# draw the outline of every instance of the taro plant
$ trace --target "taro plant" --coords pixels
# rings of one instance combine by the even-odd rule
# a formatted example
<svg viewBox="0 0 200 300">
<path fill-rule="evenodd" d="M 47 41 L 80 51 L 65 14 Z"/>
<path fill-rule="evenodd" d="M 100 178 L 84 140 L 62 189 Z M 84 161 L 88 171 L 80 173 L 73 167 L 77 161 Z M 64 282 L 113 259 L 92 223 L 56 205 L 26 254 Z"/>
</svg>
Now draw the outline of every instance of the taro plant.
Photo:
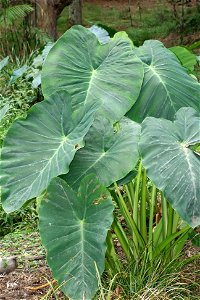
<svg viewBox="0 0 200 300">
<path fill-rule="evenodd" d="M 143 46 L 136 48 L 125 33 L 117 33 L 114 37 L 103 42 L 95 34 L 80 26 L 74 26 L 59 39 L 49 52 L 42 71 L 42 88 L 45 100 L 33 106 L 25 119 L 21 118 L 14 122 L 6 136 L 1 155 L 1 171 L 2 203 L 5 210 L 11 212 L 18 209 L 29 199 L 38 197 L 39 228 L 43 243 L 47 251 L 47 260 L 62 291 L 71 299 L 92 299 L 98 287 L 98 279 L 105 267 L 105 252 L 107 269 L 117 273 L 121 263 L 115 250 L 110 229 L 112 227 L 126 256 L 125 261 L 133 261 L 146 249 L 152 263 L 154 257 L 166 249 L 170 249 L 170 257 L 176 257 L 190 228 L 200 225 L 200 188 L 199 175 L 200 163 L 198 150 L 200 121 L 199 114 L 200 85 L 180 63 L 175 55 L 158 41 L 146 41 Z M 124 228 L 117 217 L 112 217 L 115 205 L 119 208 L 128 228 Z M 180 220 L 177 214 L 189 225 L 179 229 Z M 158 212 L 156 203 L 160 203 L 162 207 Z M 156 213 L 161 213 L 160 219 L 155 219 Z M 137 170 L 137 176 L 133 179 L 134 170 Z"/>
</svg>

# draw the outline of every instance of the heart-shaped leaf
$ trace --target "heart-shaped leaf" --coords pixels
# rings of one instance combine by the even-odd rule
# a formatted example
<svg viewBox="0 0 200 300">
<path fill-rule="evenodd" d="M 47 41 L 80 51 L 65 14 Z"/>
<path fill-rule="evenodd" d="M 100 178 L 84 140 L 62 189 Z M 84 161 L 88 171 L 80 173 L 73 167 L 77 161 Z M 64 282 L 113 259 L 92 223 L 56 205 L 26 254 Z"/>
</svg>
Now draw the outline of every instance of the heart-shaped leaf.
<svg viewBox="0 0 200 300">
<path fill-rule="evenodd" d="M 53 276 L 58 282 L 62 291 L 71 299 L 75 300 L 86 299 L 88 300 L 92 298 L 98 287 L 98 281 L 97 270 L 100 276 L 104 269 L 104 262 L 106 246 L 105 242 L 107 233 L 113 221 L 113 206 L 111 197 L 108 191 L 99 183 L 94 174 L 86 176 L 82 181 L 77 195 L 67 184 L 62 178 L 56 178 L 51 181 L 46 194 L 42 200 L 39 208 L 40 226 L 40 232 L 43 243 L 46 248 L 48 255 L 47 254 L 48 263 L 53 272 Z"/>
<path fill-rule="evenodd" d="M 127 175 L 135 166 L 139 158 L 138 149 L 138 144 L 140 132 L 140 125 L 124 117 L 120 123 L 120 130 L 116 132 L 115 131 L 111 123 L 106 118 L 96 119 L 85 138 L 85 147 L 78 151 L 73 161 L 70 166 L 70 172 L 64 177 L 73 188 L 79 186 L 81 180 L 86 174 L 95 173 L 104 185 L 108 186 Z"/>
<path fill-rule="evenodd" d="M 44 65 L 42 75 L 42 88 L 45 96 L 49 96 L 53 91 L 63 88 L 72 95 L 72 104 L 73 108 L 77 108 L 90 101 L 102 103 L 102 110 L 106 113 L 108 118 L 117 121 L 130 109 L 138 97 L 142 83 L 143 77 L 143 68 L 141 60 L 136 57 L 132 50 L 133 46 L 131 41 L 128 37 L 126 33 L 119 33 L 106 44 L 102 45 L 94 34 L 87 29 L 81 26 L 74 26 L 63 35 L 55 44 L 50 51 Z"/>
<path fill-rule="evenodd" d="M 144 66 L 145 74 L 140 96 L 127 115 L 133 120 L 138 122 L 142 122 L 146 116 L 161 117 L 168 119 L 173 120 L 176 112 L 182 107 L 192 107 L 199 111 L 200 88 L 200 84 L 188 74 L 186 69 L 182 67 L 174 54 L 169 50 L 165 48 L 161 42 L 152 40 L 144 42 L 144 45 L 134 50 L 143 62 Z"/>
<path fill-rule="evenodd" d="M 8 213 L 17 209 L 27 200 L 39 195 L 45 189 L 52 178 L 61 174 L 68 172 L 69 166 L 77 150 L 83 146 L 83 138 L 89 129 L 93 121 L 93 115 L 97 108 L 97 103 L 89 104 L 82 108 L 74 112 L 71 111 L 71 97 L 63 90 L 52 95 L 49 99 L 37 104 L 31 108 L 26 119 L 17 119 L 9 130 L 4 142 L 4 146 L 2 151 L 1 172 L 1 177 L 0 182 L 2 186 L 2 203 L 4 208 Z"/>
<path fill-rule="evenodd" d="M 158 119 L 150 117 L 145 119 L 142 125 L 142 132 L 139 146 L 144 166 L 147 170 L 149 177 L 164 194 L 173 207 L 186 222 L 193 227 L 200 225 L 200 178 L 199 174 L 200 168 L 200 155 L 190 148 L 200 142 L 200 118 L 198 113 L 192 108 L 182 108 L 176 113 L 176 118 L 174 122 L 162 119 Z"/>
</svg>

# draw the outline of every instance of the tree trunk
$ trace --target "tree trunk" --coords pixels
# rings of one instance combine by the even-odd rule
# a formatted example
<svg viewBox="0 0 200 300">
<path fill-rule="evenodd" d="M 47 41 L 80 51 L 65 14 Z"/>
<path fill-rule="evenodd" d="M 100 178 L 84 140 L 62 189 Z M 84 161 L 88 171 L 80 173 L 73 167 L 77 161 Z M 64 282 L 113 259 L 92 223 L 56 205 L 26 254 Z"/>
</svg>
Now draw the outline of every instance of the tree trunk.
<svg viewBox="0 0 200 300">
<path fill-rule="evenodd" d="M 37 26 L 47 33 L 55 40 L 57 38 L 57 34 L 56 25 L 57 19 L 64 8 L 66 6 L 67 6 L 72 3 L 73 0 L 36 0 L 37 6 Z"/>
<path fill-rule="evenodd" d="M 72 4 L 69 7 L 69 24 L 72 26 L 78 24 L 82 24 L 82 0 L 73 0 Z"/>
<path fill-rule="evenodd" d="M 51 37 L 55 40 L 57 35 L 56 26 L 57 15 L 57 11 L 55 8 L 53 1 L 41 0 L 37 0 L 36 17 L 36 21 L 37 27 L 38 27 L 48 34 Z"/>
</svg>

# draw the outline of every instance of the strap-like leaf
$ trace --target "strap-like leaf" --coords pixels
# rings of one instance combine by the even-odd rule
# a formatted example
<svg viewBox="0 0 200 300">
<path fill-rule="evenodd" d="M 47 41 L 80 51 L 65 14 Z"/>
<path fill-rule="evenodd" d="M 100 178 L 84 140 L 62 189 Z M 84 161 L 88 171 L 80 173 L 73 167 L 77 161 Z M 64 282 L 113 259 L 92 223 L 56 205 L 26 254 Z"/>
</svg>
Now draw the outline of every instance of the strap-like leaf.
<svg viewBox="0 0 200 300">
<path fill-rule="evenodd" d="M 95 173 L 104 185 L 108 186 L 127 175 L 130 171 L 134 169 L 139 157 L 138 150 L 138 144 L 140 132 L 140 125 L 126 118 L 122 119 L 120 123 L 120 130 L 115 133 L 113 126 L 107 119 L 99 118 L 93 124 L 85 138 L 85 147 L 78 151 L 73 161 L 70 166 L 70 172 L 64 177 L 71 186 L 75 187 L 79 186 L 81 180 L 86 174 Z"/>
<path fill-rule="evenodd" d="M 11 84 L 15 83 L 17 79 L 21 77 L 28 71 L 29 68 L 26 64 L 24 65 L 23 66 L 19 68 L 14 70 L 10 78 L 9 83 Z"/>
<path fill-rule="evenodd" d="M 43 68 L 42 77 L 42 88 L 45 96 L 49 96 L 53 91 L 63 88 L 72 95 L 72 106 L 76 108 L 90 101 L 102 103 L 102 110 L 106 113 L 108 118 L 117 121 L 129 110 L 136 100 L 139 94 L 143 78 L 143 68 L 141 60 L 136 57 L 132 50 L 132 43 L 126 33 L 119 33 L 106 44 L 102 45 L 94 34 L 87 29 L 81 26 L 74 26 L 63 35 L 55 44 L 50 51 Z"/>
<path fill-rule="evenodd" d="M 9 109 L 9 104 L 7 104 L 1 108 L 0 111 L 0 123 L 1 121 L 4 117 Z"/>
<path fill-rule="evenodd" d="M 134 50 L 143 62 L 145 70 L 144 80 L 139 98 L 128 113 L 128 115 L 133 121 L 142 122 L 146 116 L 161 117 L 168 119 L 173 120 L 176 112 L 182 107 L 192 107 L 199 111 L 200 88 L 200 84 L 188 74 L 186 69 L 182 67 L 174 54 L 169 50 L 165 48 L 161 42 L 152 40 L 144 42 L 144 45 Z"/>
<path fill-rule="evenodd" d="M 6 57 L 0 61 L 0 71 L 8 64 L 9 60 L 9 56 Z"/>
<path fill-rule="evenodd" d="M 181 108 L 176 115 L 176 120 L 173 122 L 166 120 L 147 117 L 142 124 L 142 130 L 141 139 L 139 145 L 140 151 L 142 155 L 144 166 L 147 170 L 149 177 L 164 194 L 173 207 L 187 223 L 193 227 L 200 225 L 200 178 L 199 174 L 200 168 L 200 157 L 191 147 L 200 142 L 200 118 L 198 113 L 192 108 Z"/>
<path fill-rule="evenodd" d="M 95 103 L 89 104 L 75 112 L 71 112 L 71 97 L 65 91 L 61 91 L 53 95 L 49 99 L 37 104 L 31 108 L 26 119 L 20 119 L 14 122 L 8 133 L 4 142 L 4 146 L 2 151 L 1 174 L 1 178 L 0 182 L 2 186 L 2 201 L 4 209 L 8 212 L 16 210 L 27 200 L 39 195 L 47 186 L 52 178 L 68 172 L 69 166 L 77 149 L 83 146 L 83 138 L 89 129 L 93 121 L 93 115 L 97 108 Z"/>
<path fill-rule="evenodd" d="M 98 287 L 98 281 L 97 270 L 100 276 L 104 269 L 104 262 L 106 246 L 105 242 L 107 233 L 113 221 L 113 206 L 111 197 L 108 191 L 99 182 L 93 173 L 82 180 L 77 196 L 64 180 L 57 178 L 53 179 L 48 188 L 44 199 L 42 199 L 39 210 L 40 224 L 40 232 L 43 243 L 46 248 L 48 255 L 48 263 L 52 270 L 54 277 L 58 282 L 61 289 L 72 300 L 91 299 Z"/>
</svg>

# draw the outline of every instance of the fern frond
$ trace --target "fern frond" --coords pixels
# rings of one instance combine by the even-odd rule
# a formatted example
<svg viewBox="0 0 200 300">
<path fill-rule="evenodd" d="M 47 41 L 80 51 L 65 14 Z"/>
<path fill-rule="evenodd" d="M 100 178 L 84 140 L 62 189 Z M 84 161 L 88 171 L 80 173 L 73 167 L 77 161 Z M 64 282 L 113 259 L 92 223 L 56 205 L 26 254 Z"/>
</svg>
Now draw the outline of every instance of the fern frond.
<svg viewBox="0 0 200 300">
<path fill-rule="evenodd" d="M 4 9 L 3 9 L 2 13 L 0 17 L 0 27 L 5 27 L 13 25 L 14 23 L 18 23 L 18 24 L 22 22 L 26 15 L 30 13 L 34 10 L 32 6 L 27 4 L 22 4 L 20 5 L 10 6 Z"/>
</svg>

